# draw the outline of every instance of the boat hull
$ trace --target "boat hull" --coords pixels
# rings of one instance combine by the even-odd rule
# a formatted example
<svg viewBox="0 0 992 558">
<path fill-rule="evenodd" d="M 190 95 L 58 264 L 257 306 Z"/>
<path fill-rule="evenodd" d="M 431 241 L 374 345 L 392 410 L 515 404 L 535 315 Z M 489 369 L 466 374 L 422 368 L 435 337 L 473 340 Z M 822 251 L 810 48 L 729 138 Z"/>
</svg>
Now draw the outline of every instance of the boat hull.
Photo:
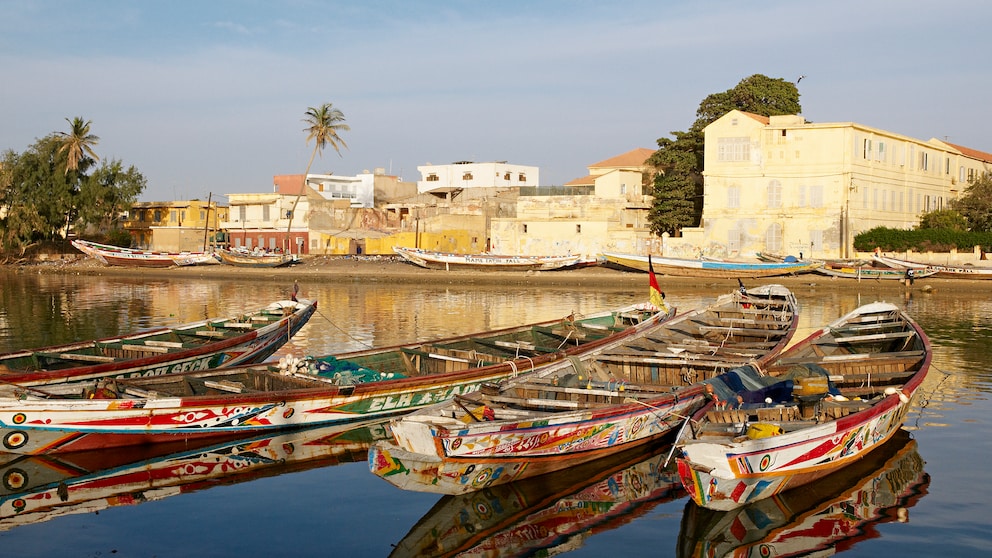
<svg viewBox="0 0 992 558">
<path fill-rule="evenodd" d="M 217 253 L 221 263 L 237 267 L 264 268 L 270 268 L 286 266 L 298 260 L 291 254 L 261 254 L 257 255 L 247 254 L 241 254 L 226 250 L 218 250 Z"/>
<path fill-rule="evenodd" d="M 107 245 L 81 240 L 72 240 L 72 245 L 89 256 L 107 265 L 127 267 L 160 268 L 167 268 L 175 266 L 184 266 L 213 264 L 218 262 L 211 253 L 199 252 L 161 252 L 131 249 Z"/>
<path fill-rule="evenodd" d="M 712 260 L 694 260 L 658 257 L 651 256 L 650 266 L 658 274 L 673 276 L 725 278 L 760 278 L 805 273 L 814 269 L 821 263 L 817 262 L 732 262 Z M 649 264 L 647 256 L 607 252 L 603 254 L 607 262 L 626 269 L 645 272 L 649 272 Z"/>
<path fill-rule="evenodd" d="M 581 260 L 581 256 L 519 256 L 480 254 L 450 254 L 410 248 L 394 247 L 394 251 L 407 261 L 424 268 L 438 270 L 458 270 L 549 271 L 577 265 Z"/>
</svg>

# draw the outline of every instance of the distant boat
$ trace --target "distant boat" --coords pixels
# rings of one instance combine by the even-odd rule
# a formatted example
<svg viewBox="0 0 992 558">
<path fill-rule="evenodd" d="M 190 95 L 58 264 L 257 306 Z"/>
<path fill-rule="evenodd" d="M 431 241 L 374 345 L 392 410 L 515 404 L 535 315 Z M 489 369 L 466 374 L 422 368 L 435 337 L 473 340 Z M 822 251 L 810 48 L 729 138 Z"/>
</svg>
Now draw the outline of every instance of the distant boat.
<svg viewBox="0 0 992 558">
<path fill-rule="evenodd" d="M 524 256 L 485 254 L 454 254 L 403 247 L 394 247 L 394 251 L 405 260 L 421 267 L 431 269 L 454 270 L 460 269 L 524 271 L 539 270 L 543 271 L 560 269 L 581 264 L 584 260 L 579 255 L 553 256 Z"/>
<path fill-rule="evenodd" d="M 287 253 L 280 253 L 256 251 L 218 249 L 216 253 L 222 263 L 228 265 L 239 267 L 244 267 L 267 268 L 285 266 L 299 261 L 298 256 Z"/>
<path fill-rule="evenodd" d="M 761 391 L 748 389 L 737 392 L 739 404 L 722 405 L 714 401 L 696 413 L 676 444 L 682 455 L 678 460 L 679 474 L 688 493 L 699 506 L 717 510 L 731 510 L 815 481 L 865 457 L 898 432 L 910 410 L 911 401 L 927 375 L 933 355 L 930 340 L 920 326 L 894 304 L 877 302 L 863 305 L 823 327 L 769 361 L 747 365 L 737 369 L 779 382 Z"/>
<path fill-rule="evenodd" d="M 805 273 L 813 270 L 822 265 L 820 261 L 770 262 L 743 262 L 708 259 L 682 259 L 650 256 L 655 273 L 672 276 L 728 278 L 758 278 Z M 649 271 L 648 255 L 610 252 L 601 253 L 608 262 L 626 269 L 645 272 Z"/>
<path fill-rule="evenodd" d="M 894 269 L 912 269 L 917 270 L 917 278 L 919 270 L 934 271 L 936 277 L 941 278 L 967 279 L 978 280 L 992 280 L 992 267 L 966 266 L 953 266 L 930 264 L 899 259 L 876 254 L 874 257 L 875 260 Z"/>
<path fill-rule="evenodd" d="M 176 266 L 205 265 L 218 263 L 212 253 L 202 252 L 174 252 L 152 251 L 119 247 L 77 239 L 70 242 L 72 245 L 85 254 L 107 265 L 130 267 L 165 268 Z"/>
<path fill-rule="evenodd" d="M 857 265 L 845 262 L 838 262 L 834 263 L 828 262 L 822 267 L 812 270 L 816 273 L 830 277 L 861 280 L 893 280 L 904 281 L 910 278 L 919 279 L 935 275 L 937 271 L 920 267 L 915 269 L 884 267 L 874 267 L 870 265 Z"/>
</svg>

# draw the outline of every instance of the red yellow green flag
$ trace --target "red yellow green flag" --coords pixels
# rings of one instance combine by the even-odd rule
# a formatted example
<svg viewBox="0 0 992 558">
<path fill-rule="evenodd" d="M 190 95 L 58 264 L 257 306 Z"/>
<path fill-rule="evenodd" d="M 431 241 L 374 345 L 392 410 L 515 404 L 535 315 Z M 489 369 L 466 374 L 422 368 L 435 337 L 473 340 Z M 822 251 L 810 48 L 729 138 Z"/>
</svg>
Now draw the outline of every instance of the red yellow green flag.
<svg viewBox="0 0 992 558">
<path fill-rule="evenodd" d="M 660 289 L 653 267 L 650 254 L 648 255 L 649 273 L 649 281 L 650 291 L 649 300 L 651 304 L 663 312 L 667 312 L 668 310 L 664 300 L 665 296 L 664 292 Z"/>
</svg>

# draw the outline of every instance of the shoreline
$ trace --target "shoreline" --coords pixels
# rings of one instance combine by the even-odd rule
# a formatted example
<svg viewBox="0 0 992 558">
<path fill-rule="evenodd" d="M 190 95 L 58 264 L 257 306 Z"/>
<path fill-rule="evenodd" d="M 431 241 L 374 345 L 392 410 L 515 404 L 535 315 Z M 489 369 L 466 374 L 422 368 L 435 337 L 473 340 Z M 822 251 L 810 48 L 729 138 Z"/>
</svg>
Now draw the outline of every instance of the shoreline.
<svg viewBox="0 0 992 558">
<path fill-rule="evenodd" d="M 222 264 L 184 267 L 152 268 L 108 266 L 84 256 L 26 264 L 5 265 L 1 267 L 16 272 L 98 276 L 166 278 L 243 279 L 249 275 L 255 280 L 282 281 L 289 278 L 300 280 L 323 280 L 362 281 L 404 284 L 416 283 L 562 287 L 566 286 L 628 288 L 647 287 L 648 273 L 619 270 L 603 266 L 598 266 L 567 270 L 521 272 L 517 271 L 439 270 L 424 269 L 407 262 L 389 257 L 367 256 L 311 256 L 294 265 L 278 268 L 241 268 Z M 812 273 L 798 275 L 743 279 L 745 285 L 779 283 L 795 291 L 832 290 L 890 293 L 976 291 L 989 281 L 957 279 L 919 279 L 911 286 L 892 280 L 855 280 L 829 277 Z M 738 286 L 737 279 L 729 279 L 670 276 L 657 274 L 664 291 L 667 285 L 700 288 L 732 289 Z"/>
</svg>

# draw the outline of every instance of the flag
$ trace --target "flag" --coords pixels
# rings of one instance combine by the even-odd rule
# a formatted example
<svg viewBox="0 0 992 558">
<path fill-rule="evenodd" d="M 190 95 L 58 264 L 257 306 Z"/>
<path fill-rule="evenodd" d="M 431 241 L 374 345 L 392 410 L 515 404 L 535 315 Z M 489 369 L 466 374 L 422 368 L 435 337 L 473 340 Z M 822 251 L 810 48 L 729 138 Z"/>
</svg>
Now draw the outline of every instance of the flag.
<svg viewBox="0 0 992 558">
<path fill-rule="evenodd" d="M 661 311 L 665 312 L 669 311 L 665 302 L 665 295 L 661 290 L 654 272 L 650 254 L 648 256 L 650 293 L 649 298 L 650 303 Z"/>
</svg>

